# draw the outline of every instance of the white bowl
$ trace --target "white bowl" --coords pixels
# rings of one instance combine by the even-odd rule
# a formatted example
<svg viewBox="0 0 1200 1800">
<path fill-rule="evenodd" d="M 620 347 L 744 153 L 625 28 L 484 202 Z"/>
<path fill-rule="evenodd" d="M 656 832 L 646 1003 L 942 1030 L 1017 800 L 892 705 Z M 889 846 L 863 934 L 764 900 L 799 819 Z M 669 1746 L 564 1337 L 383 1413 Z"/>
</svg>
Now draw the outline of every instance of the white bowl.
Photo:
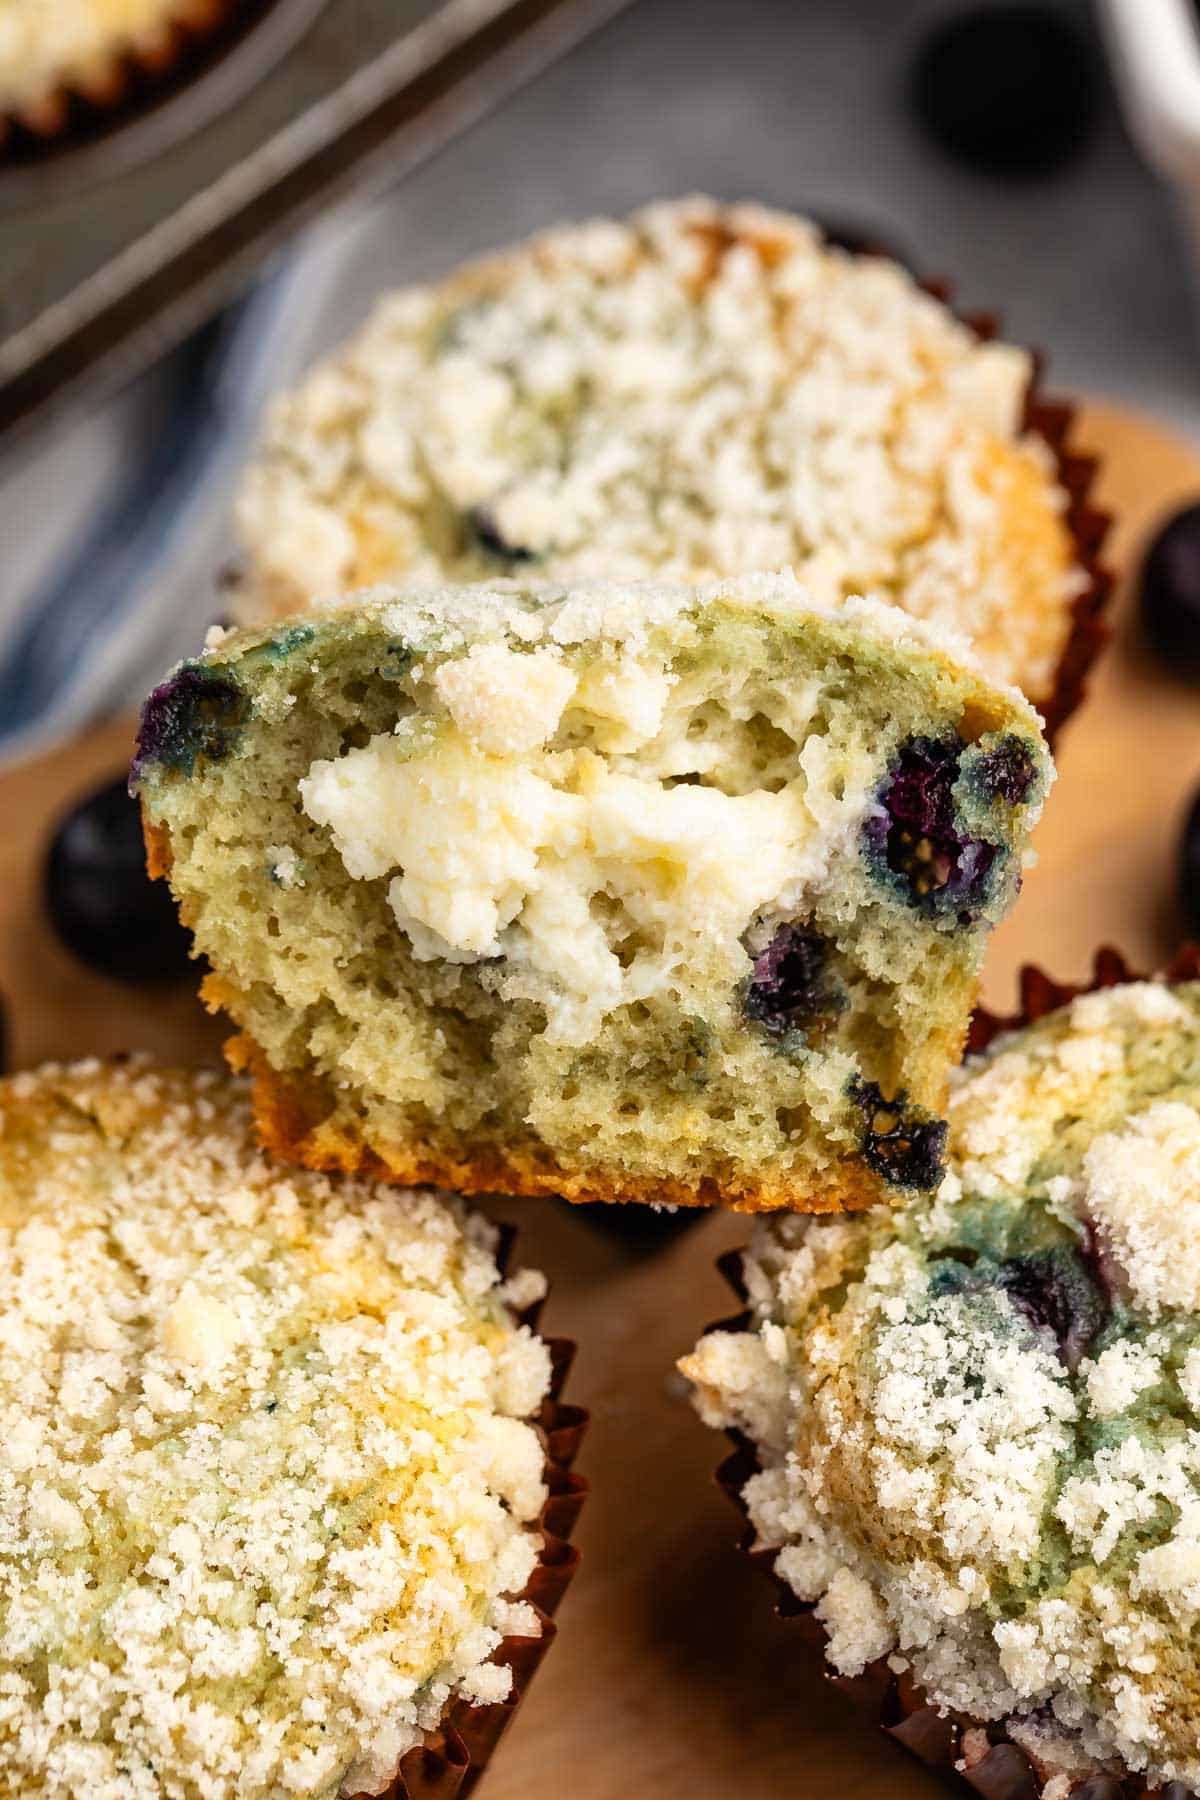
<svg viewBox="0 0 1200 1800">
<path fill-rule="evenodd" d="M 1196 254 L 1200 260 L 1200 7 L 1192 0 L 1099 0 L 1099 10 L 1129 130 L 1151 166 L 1174 187 L 1192 232 Z"/>
</svg>

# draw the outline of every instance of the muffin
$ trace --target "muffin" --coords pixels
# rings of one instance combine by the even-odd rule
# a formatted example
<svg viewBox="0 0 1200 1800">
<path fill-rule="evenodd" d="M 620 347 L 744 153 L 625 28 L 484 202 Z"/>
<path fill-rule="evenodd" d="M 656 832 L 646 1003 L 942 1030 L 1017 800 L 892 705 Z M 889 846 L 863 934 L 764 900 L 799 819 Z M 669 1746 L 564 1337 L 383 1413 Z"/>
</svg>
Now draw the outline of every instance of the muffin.
<svg viewBox="0 0 1200 1800">
<path fill-rule="evenodd" d="M 135 74 L 158 76 L 174 66 L 186 45 L 223 21 L 241 0 L 0 0 L 0 143 L 4 142 L 6 121 L 13 121 L 36 136 L 55 136 L 68 125 L 73 97 L 103 110 L 122 101 Z"/>
<path fill-rule="evenodd" d="M 758 207 L 694 198 L 649 206 L 625 224 L 601 219 L 551 232 L 430 287 L 406 289 L 385 299 L 358 336 L 270 409 L 260 454 L 243 481 L 237 509 L 246 562 L 239 616 L 251 622 L 297 610 L 312 595 L 382 582 L 491 580 L 507 572 L 558 580 L 730 577 L 791 566 L 820 599 L 875 592 L 919 617 L 969 635 L 989 675 L 1021 687 L 1053 724 L 1076 699 L 1083 666 L 1095 648 L 1097 517 L 1084 504 L 1092 464 L 1059 454 L 1068 417 L 1034 398 L 1032 357 L 980 335 L 892 261 L 831 248 L 809 222 Z"/>
<path fill-rule="evenodd" d="M 876 601 L 816 604 L 791 579 L 759 577 L 719 585 L 382 591 L 268 630 L 223 636 L 151 695 L 143 713 L 133 783 L 142 800 L 152 872 L 166 872 L 211 973 L 203 992 L 243 1028 L 233 1058 L 253 1066 L 266 1142 L 309 1166 L 361 1168 L 462 1189 L 759 1208 L 858 1206 L 938 1184 L 947 1070 L 960 1056 L 986 932 L 1010 905 L 1051 771 L 1035 712 L 1018 694 L 985 681 L 964 647 Z"/>
<path fill-rule="evenodd" d="M 545 1465 L 544 1429 L 560 1423 L 551 1348 L 516 1316 L 545 1290 L 532 1271 L 502 1279 L 495 1229 L 451 1199 L 273 1167 L 255 1147 L 244 1087 L 223 1075 L 168 1073 L 137 1063 L 48 1068 L 0 1081 L 0 1467 L 5 1537 L 0 1605 L 0 1786 L 26 1800 L 243 1800 L 432 1792 L 421 1771 L 467 1766 L 458 1724 L 490 1726 L 512 1706 L 513 1667 L 529 1667 L 550 1628 L 536 1601 L 561 1589 L 570 1558 L 543 1526 L 563 1472 Z"/>
<path fill-rule="evenodd" d="M 832 1669 L 884 1697 L 884 1720 L 923 1755 L 958 1767 L 981 1793 L 1111 1800 L 1122 1794 L 1200 1789 L 1200 1595 L 1196 1536 L 1200 1494 L 1200 981 L 1136 982 L 1086 994 L 993 1043 L 955 1078 L 950 1101 L 949 1171 L 935 1199 L 839 1221 L 788 1220 L 763 1226 L 742 1267 L 748 1315 L 708 1335 L 682 1363 L 705 1421 L 732 1429 L 747 1449 L 733 1470 L 756 1541 L 789 1591 L 822 1625 Z"/>
</svg>

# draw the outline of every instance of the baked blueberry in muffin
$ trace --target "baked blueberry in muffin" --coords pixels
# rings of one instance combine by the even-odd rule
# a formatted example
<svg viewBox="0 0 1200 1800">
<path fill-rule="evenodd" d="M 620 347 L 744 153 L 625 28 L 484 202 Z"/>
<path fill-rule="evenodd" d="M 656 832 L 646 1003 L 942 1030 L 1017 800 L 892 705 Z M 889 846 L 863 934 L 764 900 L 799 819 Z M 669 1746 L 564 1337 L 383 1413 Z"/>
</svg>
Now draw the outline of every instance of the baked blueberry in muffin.
<svg viewBox="0 0 1200 1800">
<path fill-rule="evenodd" d="M 784 213 L 696 198 L 650 205 L 625 223 L 601 219 L 553 231 L 439 283 L 389 295 L 354 339 L 271 407 L 260 454 L 242 484 L 237 511 L 247 559 L 240 615 L 251 622 L 299 609 L 315 593 L 410 581 L 491 581 L 508 573 L 554 580 L 702 579 L 790 567 L 823 600 L 868 591 L 971 638 L 989 674 L 1017 685 L 1047 711 L 1072 629 L 1072 605 L 1086 586 L 1052 452 L 1025 424 L 1034 363 L 1025 351 L 981 338 L 888 258 L 831 248 L 816 225 Z"/>
<path fill-rule="evenodd" d="M 998 1743 L 1018 1746 L 1023 1793 L 1105 1795 L 1200 1789 L 1200 982 L 1137 983 L 1084 995 L 968 1061 L 951 1085 L 946 1175 L 936 1196 L 835 1221 L 792 1218 L 762 1224 L 743 1268 L 750 1312 L 744 1330 L 716 1329 L 683 1362 L 703 1418 L 750 1439 L 759 1465 L 742 1492 L 756 1536 L 782 1578 L 824 1625 L 832 1668 L 852 1678 L 874 1664 L 916 1685 L 959 1733 L 959 1768 L 979 1770 Z"/>
<path fill-rule="evenodd" d="M 754 578 L 705 586 L 485 587 L 374 593 L 271 630 L 231 635 L 173 675 L 149 700 L 135 770 L 154 865 L 166 871 L 212 974 L 204 992 L 242 1027 L 235 1055 L 254 1066 L 264 1127 L 275 1148 L 317 1166 L 368 1166 L 461 1188 L 758 1208 L 853 1206 L 937 1185 L 946 1072 L 961 1050 L 985 934 L 1010 905 L 1051 770 L 1035 713 L 1017 694 L 986 682 L 963 648 L 876 601 L 815 604 L 791 578 Z"/>
<path fill-rule="evenodd" d="M 501 1277 L 495 1229 L 452 1198 L 272 1166 L 255 1146 L 245 1086 L 217 1073 L 177 1074 L 136 1063 L 47 1068 L 0 1082 L 0 1483 L 4 1518 L 0 1582 L 0 1760 L 6 1792 L 51 1800 L 276 1800 L 284 1794 L 324 1800 L 389 1791 L 399 1763 L 461 1703 L 502 1703 L 512 1691 L 512 1670 L 492 1657 L 505 1638 L 538 1639 L 543 1622 L 526 1595 L 543 1550 L 544 1449 L 536 1424 L 551 1383 L 550 1347 L 515 1317 L 545 1290 L 534 1272 Z"/>
</svg>

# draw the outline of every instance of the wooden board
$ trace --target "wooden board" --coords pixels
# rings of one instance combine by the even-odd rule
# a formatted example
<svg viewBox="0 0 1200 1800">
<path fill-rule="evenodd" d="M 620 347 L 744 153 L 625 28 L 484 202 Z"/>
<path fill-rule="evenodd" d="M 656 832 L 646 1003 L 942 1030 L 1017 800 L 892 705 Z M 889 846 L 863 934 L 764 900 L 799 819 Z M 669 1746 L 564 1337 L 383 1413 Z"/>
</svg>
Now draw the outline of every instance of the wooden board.
<svg viewBox="0 0 1200 1800">
<path fill-rule="evenodd" d="M 582 1345 L 570 1396 L 592 1407 L 594 1422 L 581 1464 L 596 1488 L 579 1529 L 585 1566 L 560 1615 L 560 1636 L 488 1778 L 487 1800 L 558 1800 L 569 1781 L 575 1800 L 617 1800 L 627 1792 L 668 1800 L 768 1800 L 787 1793 L 828 1800 L 885 1793 L 893 1800 L 926 1800 L 943 1789 L 857 1719 L 772 1612 L 767 1586 L 735 1553 L 736 1519 L 711 1480 L 722 1442 L 698 1425 L 671 1370 L 703 1325 L 733 1308 L 712 1264 L 720 1250 L 745 1241 L 748 1225 L 734 1217 L 706 1217 L 655 1254 L 638 1254 L 560 1203 L 503 1204 L 521 1230 L 521 1257 L 548 1270 L 553 1284 L 545 1325 Z M 1061 978 L 1085 977 L 1095 946 L 1112 941 L 1147 968 L 1167 959 L 1180 932 L 1173 899 L 1176 839 L 1183 810 L 1200 777 L 1200 687 L 1175 681 L 1139 649 L 1127 584 L 1115 612 L 1116 637 L 1084 711 L 1063 734 L 1059 779 L 1038 836 L 1039 860 L 1014 915 L 995 938 L 984 990 L 990 1005 L 1012 1007 L 1018 965 L 1034 958 Z M 49 938 L 38 900 L 38 867 L 48 826 L 68 799 L 120 766 L 128 751 L 128 726 L 115 726 L 0 781 L 0 987 L 10 999 L 14 1065 L 134 1046 L 187 1062 L 215 1059 L 222 1034 L 185 989 L 164 993 L 126 988 L 86 974 Z M 1200 457 L 1146 420 L 1096 404 L 1087 411 L 1076 437 L 1106 458 L 1100 500 L 1119 514 L 1110 559 L 1127 567 L 1161 516 L 1200 493 Z"/>
</svg>

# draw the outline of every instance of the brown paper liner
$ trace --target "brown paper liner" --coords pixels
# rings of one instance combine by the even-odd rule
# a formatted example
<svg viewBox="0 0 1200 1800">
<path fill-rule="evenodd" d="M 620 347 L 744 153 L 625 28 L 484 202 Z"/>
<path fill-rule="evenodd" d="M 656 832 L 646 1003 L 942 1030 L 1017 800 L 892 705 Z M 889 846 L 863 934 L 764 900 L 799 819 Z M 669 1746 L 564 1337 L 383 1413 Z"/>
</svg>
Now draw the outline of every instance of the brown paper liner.
<svg viewBox="0 0 1200 1800">
<path fill-rule="evenodd" d="M 545 1338 L 551 1359 L 551 1388 L 536 1421 L 546 1449 L 545 1481 L 549 1492 L 538 1521 L 543 1540 L 539 1560 L 523 1593 L 513 1597 L 533 1605 L 542 1630 L 539 1638 L 505 1637 L 490 1659 L 513 1670 L 513 1686 L 506 1701 L 480 1706 L 461 1699 L 452 1704 L 438 1727 L 401 1759 L 396 1777 L 376 1800 L 461 1800 L 473 1790 L 556 1634 L 552 1616 L 573 1578 L 580 1552 L 568 1541 L 588 1491 L 588 1482 L 571 1469 L 590 1419 L 585 1409 L 562 1402 L 561 1394 L 575 1354 L 575 1344 L 567 1339 Z M 503 1227 L 496 1260 L 503 1274 L 516 1233 Z M 520 1322 L 536 1329 L 541 1302 L 517 1315 Z"/>
<path fill-rule="evenodd" d="M 1069 448 L 1077 408 L 1069 401 L 1045 397 L 1039 388 L 1046 361 L 1043 353 L 1034 349 L 1032 373 L 1025 398 L 1023 424 L 1025 431 L 1041 439 L 1052 457 L 1057 483 L 1067 497 L 1066 522 L 1074 544 L 1076 564 L 1085 582 L 1070 608 L 1071 623 L 1048 698 L 1037 702 L 1044 719 L 1047 738 L 1053 747 L 1058 732 L 1085 696 L 1089 674 L 1110 634 L 1104 616 L 1113 592 L 1113 574 L 1099 561 L 1102 548 L 1112 522 L 1111 515 L 1092 505 L 1091 492 L 1100 466 L 1098 457 Z M 944 278 L 919 282 L 923 290 L 949 307 L 982 343 L 997 338 L 1001 329 L 1000 315 L 993 312 L 961 313 L 953 305 L 954 285 Z"/>
<path fill-rule="evenodd" d="M 1113 591 L 1113 574 L 1098 560 L 1112 522 L 1111 516 L 1092 505 L 1091 493 L 1099 467 L 1099 458 L 1069 448 L 1076 409 L 1070 401 L 1043 396 L 1040 385 L 1047 359 L 1040 350 L 1032 350 L 1033 366 L 1024 404 L 1023 429 L 1041 439 L 1053 460 L 1057 483 L 1067 498 L 1066 521 L 1074 544 L 1076 565 L 1086 580 L 1071 606 L 1071 622 L 1049 695 L 1037 702 L 1045 722 L 1047 738 L 1053 747 L 1057 732 L 1084 698 L 1089 674 L 1110 633 L 1104 615 Z M 983 343 L 999 337 L 1003 325 L 998 311 L 961 312 L 954 304 L 955 284 L 945 277 L 923 279 L 914 273 L 918 286 L 945 307 Z M 823 232 L 826 242 L 853 255 L 879 256 L 905 264 L 905 257 L 884 241 L 826 226 Z"/>
<path fill-rule="evenodd" d="M 898 1675 L 880 1658 L 855 1678 L 831 1674 L 828 1678 L 912 1756 L 987 1800 L 1041 1800 L 1045 1780 L 1025 1751 L 1007 1737 L 1003 1723 L 983 1722 L 932 1705 L 910 1673 Z M 980 1052 L 1004 1033 L 1034 1023 L 1081 994 L 1148 978 L 1130 967 L 1119 952 L 1108 946 L 1095 953 L 1092 981 L 1077 985 L 1061 984 L 1030 964 L 1019 973 L 1019 1009 L 1009 1016 L 978 1008 L 968 1040 L 968 1054 Z M 777 1614 L 794 1622 L 802 1639 L 824 1653 L 827 1637 L 810 1603 L 800 1601 L 774 1569 L 776 1550 L 758 1548 L 742 1493 L 748 1480 L 761 1468 L 754 1445 L 735 1429 L 726 1433 L 736 1447 L 716 1470 L 716 1480 L 741 1516 L 745 1527 L 738 1546 L 769 1577 L 775 1592 Z M 1143 1776 L 1095 1773 L 1079 1778 L 1070 1789 L 1070 1800 L 1198 1800 L 1181 1782 L 1151 1789 Z M 1200 979 L 1200 945 L 1185 944 L 1165 972 L 1168 982 Z M 716 1265 L 740 1301 L 746 1300 L 741 1251 L 730 1251 Z M 752 1316 L 747 1309 L 708 1328 L 735 1332 L 748 1329 Z M 966 1733 L 980 1734 L 971 1745 L 971 1767 L 962 1767 Z"/>
<path fill-rule="evenodd" d="M 175 78 L 184 79 L 209 48 L 240 25 L 242 14 L 259 15 L 270 0 L 164 0 L 162 21 L 140 37 L 96 53 L 89 62 L 35 98 L 7 112 L 0 108 L 0 156 L 69 144 L 78 136 L 90 136 L 101 125 L 118 122 L 141 101 L 157 98 L 161 89 Z"/>
</svg>

